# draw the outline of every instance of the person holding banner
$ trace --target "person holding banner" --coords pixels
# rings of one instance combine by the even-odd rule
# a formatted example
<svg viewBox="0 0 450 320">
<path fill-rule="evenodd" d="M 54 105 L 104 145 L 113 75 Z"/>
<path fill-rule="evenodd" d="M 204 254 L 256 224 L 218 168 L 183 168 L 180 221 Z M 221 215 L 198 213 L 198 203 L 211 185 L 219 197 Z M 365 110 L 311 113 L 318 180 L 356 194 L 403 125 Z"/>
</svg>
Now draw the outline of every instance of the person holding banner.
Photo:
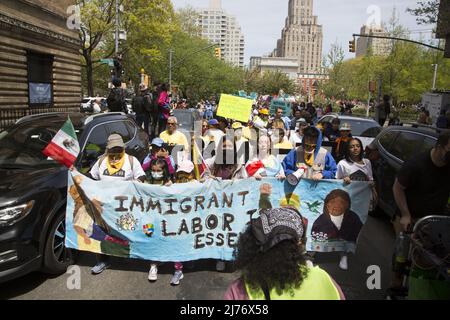
<svg viewBox="0 0 450 320">
<path fill-rule="evenodd" d="M 246 178 L 246 174 L 245 169 L 243 164 L 238 164 L 236 158 L 236 153 L 234 149 L 234 142 L 226 136 L 221 139 L 217 151 L 217 155 L 209 159 L 205 160 L 207 166 L 209 170 L 206 175 L 212 178 L 218 178 L 224 180 L 241 179 Z"/>
<path fill-rule="evenodd" d="M 160 138 L 154 138 L 151 143 L 151 150 L 149 155 L 144 159 L 142 167 L 146 173 L 151 169 L 150 164 L 152 160 L 161 159 L 165 160 L 167 163 L 169 174 L 172 177 L 175 173 L 175 162 L 172 156 L 169 155 L 167 148 L 167 144 Z"/>
<path fill-rule="evenodd" d="M 305 251 L 307 223 L 296 208 L 288 201 L 279 208 L 271 208 L 270 201 L 265 201 L 270 205 L 260 210 L 259 218 L 253 219 L 245 231 L 240 236 L 234 254 L 236 259 L 235 264 L 237 269 L 241 271 L 242 277 L 231 284 L 225 294 L 224 300 L 344 300 L 345 298 L 340 288 L 327 272 L 318 267 L 314 267 L 306 258 Z M 260 190 L 262 199 L 270 196 L 271 186 L 263 183 Z"/>
<path fill-rule="evenodd" d="M 309 127 L 304 130 L 304 138 L 301 146 L 294 149 L 287 155 L 283 162 L 283 167 L 290 183 L 296 185 L 302 177 L 303 178 L 310 179 L 318 181 L 324 179 L 335 179 L 337 169 L 335 160 L 327 150 L 321 147 L 322 143 L 322 134 L 316 127 Z"/>
<path fill-rule="evenodd" d="M 150 184 L 155 185 L 167 186 L 171 186 L 172 184 L 171 178 L 167 162 L 163 159 L 158 158 L 151 160 L 149 166 L 149 170 L 145 172 L 147 177 L 146 181 Z"/>
<path fill-rule="evenodd" d="M 247 173 L 249 177 L 253 177 L 260 181 L 264 177 L 275 177 L 280 180 L 284 180 L 285 176 L 283 167 L 280 162 L 275 156 L 270 154 L 271 150 L 271 139 L 267 136 L 261 136 L 258 143 L 259 151 L 259 157 L 254 158 L 248 161 L 245 167 Z"/>
<path fill-rule="evenodd" d="M 122 137 L 118 134 L 112 134 L 107 138 L 106 154 L 100 157 L 87 175 L 89 177 L 95 180 L 114 182 L 117 181 L 132 181 L 145 182 L 145 174 L 138 159 L 130 155 L 127 155 L 125 151 L 125 144 Z M 97 255 L 97 263 L 91 270 L 92 274 L 97 275 L 103 272 L 109 265 L 109 257 L 105 255 Z"/>
</svg>

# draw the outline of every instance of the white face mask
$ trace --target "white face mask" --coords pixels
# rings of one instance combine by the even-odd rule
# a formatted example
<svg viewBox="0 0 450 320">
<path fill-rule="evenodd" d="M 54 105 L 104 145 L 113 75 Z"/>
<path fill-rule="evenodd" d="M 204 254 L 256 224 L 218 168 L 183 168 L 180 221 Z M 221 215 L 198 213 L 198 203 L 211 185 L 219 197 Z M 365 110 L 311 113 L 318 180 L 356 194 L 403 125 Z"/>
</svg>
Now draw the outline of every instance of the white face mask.
<svg viewBox="0 0 450 320">
<path fill-rule="evenodd" d="M 156 180 L 162 180 L 164 176 L 163 173 L 164 172 L 152 172 L 152 178 Z"/>
</svg>

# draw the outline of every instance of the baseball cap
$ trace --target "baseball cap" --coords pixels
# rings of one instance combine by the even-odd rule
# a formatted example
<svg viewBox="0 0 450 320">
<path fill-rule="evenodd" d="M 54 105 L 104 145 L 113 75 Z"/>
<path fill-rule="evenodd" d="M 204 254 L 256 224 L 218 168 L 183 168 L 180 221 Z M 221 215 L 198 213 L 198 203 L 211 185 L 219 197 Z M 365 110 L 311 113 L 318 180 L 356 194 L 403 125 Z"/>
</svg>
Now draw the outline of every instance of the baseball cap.
<svg viewBox="0 0 450 320">
<path fill-rule="evenodd" d="M 190 173 L 193 172 L 194 168 L 194 165 L 192 161 L 188 160 L 185 160 L 179 164 L 177 171 L 177 173 L 180 172 Z"/>
<path fill-rule="evenodd" d="M 301 118 L 295 122 L 298 124 L 307 124 L 307 122 L 305 118 Z"/>
<path fill-rule="evenodd" d="M 243 125 L 239 122 L 234 122 L 232 125 L 232 129 L 236 130 L 238 129 L 242 129 L 243 127 Z"/>
<path fill-rule="evenodd" d="M 269 110 L 265 108 L 263 109 L 262 109 L 258 112 L 262 115 L 269 115 Z"/>
<path fill-rule="evenodd" d="M 351 131 L 351 126 L 347 123 L 345 123 L 341 125 L 339 130 L 342 131 Z"/>
<path fill-rule="evenodd" d="M 117 147 L 125 148 L 125 144 L 123 141 L 123 137 L 118 134 L 112 134 L 108 137 L 107 142 L 107 146 L 105 147 L 109 150 L 114 148 Z"/>
<path fill-rule="evenodd" d="M 160 148 L 166 143 L 160 138 L 154 138 L 151 143 L 152 146 L 160 147 Z"/>
<path fill-rule="evenodd" d="M 208 125 L 218 125 L 219 123 L 217 119 L 212 119 L 208 121 Z"/>
<path fill-rule="evenodd" d="M 256 239 L 262 253 L 268 251 L 279 243 L 283 241 L 289 240 L 297 242 L 304 238 L 306 230 L 301 214 L 295 209 L 287 207 L 288 208 L 281 208 L 261 210 L 259 218 L 252 219 L 251 224 L 252 232 Z"/>
</svg>

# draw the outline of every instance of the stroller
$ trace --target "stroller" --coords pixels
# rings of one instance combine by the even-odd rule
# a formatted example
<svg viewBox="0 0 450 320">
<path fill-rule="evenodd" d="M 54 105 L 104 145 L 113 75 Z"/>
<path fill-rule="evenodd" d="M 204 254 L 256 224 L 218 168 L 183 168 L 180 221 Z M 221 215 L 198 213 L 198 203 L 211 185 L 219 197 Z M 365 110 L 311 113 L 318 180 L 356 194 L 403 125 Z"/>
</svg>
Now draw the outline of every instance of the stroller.
<svg viewBox="0 0 450 320">
<path fill-rule="evenodd" d="M 403 268 L 403 283 L 408 290 L 407 299 L 412 300 L 450 300 L 450 217 L 446 216 L 435 216 L 422 217 L 415 225 L 412 233 L 406 235 L 409 248 L 408 258 Z"/>
</svg>

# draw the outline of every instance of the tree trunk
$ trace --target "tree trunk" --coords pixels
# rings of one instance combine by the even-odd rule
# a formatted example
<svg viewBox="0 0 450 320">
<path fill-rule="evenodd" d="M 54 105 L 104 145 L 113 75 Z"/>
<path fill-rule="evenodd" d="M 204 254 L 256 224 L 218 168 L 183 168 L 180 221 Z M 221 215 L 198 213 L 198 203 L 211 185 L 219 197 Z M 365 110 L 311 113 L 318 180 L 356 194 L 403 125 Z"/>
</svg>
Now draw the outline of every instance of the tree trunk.
<svg viewBox="0 0 450 320">
<path fill-rule="evenodd" d="M 85 60 L 86 66 L 87 86 L 88 96 L 93 98 L 94 94 L 93 73 L 93 67 L 92 58 L 88 50 L 83 50 L 83 56 Z"/>
</svg>

